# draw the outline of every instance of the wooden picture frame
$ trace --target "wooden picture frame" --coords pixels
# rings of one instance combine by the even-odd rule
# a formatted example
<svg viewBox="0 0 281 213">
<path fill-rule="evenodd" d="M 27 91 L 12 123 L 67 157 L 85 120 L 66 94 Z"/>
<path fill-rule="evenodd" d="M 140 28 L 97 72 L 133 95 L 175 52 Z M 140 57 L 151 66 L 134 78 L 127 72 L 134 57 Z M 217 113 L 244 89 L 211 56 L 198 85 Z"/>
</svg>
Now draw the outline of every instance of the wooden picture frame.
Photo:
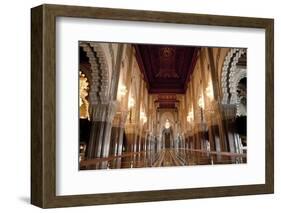
<svg viewBox="0 0 281 213">
<path fill-rule="evenodd" d="M 274 23 L 273 19 L 256 18 L 225 16 L 192 14 L 116 9 L 73 6 L 57 5 L 42 5 L 31 9 L 31 104 L 31 203 L 42 208 L 108 204 L 142 202 L 198 198 L 261 194 L 274 193 L 274 188 L 274 78 Z M 56 17 L 88 18 L 118 20 L 136 21 L 201 25 L 239 27 L 258 28 L 265 30 L 266 80 L 266 116 L 265 125 L 266 129 L 265 170 L 265 184 L 200 188 L 163 190 L 153 191 L 142 191 L 114 193 L 60 196 L 56 196 L 56 78 Z"/>
</svg>

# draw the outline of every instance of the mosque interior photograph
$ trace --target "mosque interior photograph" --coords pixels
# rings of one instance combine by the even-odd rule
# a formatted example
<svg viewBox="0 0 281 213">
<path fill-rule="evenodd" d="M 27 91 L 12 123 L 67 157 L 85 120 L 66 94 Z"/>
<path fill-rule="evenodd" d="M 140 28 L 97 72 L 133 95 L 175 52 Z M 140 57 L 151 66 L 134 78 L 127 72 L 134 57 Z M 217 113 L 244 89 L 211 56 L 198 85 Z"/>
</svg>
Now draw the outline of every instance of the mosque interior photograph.
<svg viewBox="0 0 281 213">
<path fill-rule="evenodd" d="M 210 47 L 152 44 L 105 43 L 90 41 L 79 41 L 79 65 L 78 69 L 79 81 L 79 140 L 78 150 L 79 154 L 79 170 L 147 168 L 185 166 L 235 164 L 247 164 L 247 49 L 232 47 Z"/>
</svg>

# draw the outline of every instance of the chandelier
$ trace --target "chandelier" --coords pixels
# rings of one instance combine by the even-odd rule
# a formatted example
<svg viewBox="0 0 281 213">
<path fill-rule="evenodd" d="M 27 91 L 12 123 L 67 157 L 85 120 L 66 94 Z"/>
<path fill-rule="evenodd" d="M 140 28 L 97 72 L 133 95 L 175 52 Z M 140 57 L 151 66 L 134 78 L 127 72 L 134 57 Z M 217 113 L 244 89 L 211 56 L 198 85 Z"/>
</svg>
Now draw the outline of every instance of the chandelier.
<svg viewBox="0 0 281 213">
<path fill-rule="evenodd" d="M 147 117 L 145 113 L 146 112 L 140 112 L 140 120 L 141 120 L 143 124 L 147 122 Z"/>
<path fill-rule="evenodd" d="M 128 106 L 130 109 L 135 106 L 135 102 L 134 98 L 130 97 L 129 96 Z"/>
<path fill-rule="evenodd" d="M 167 119 L 165 123 L 165 129 L 169 129 L 171 125 L 168 119 Z"/>
<path fill-rule="evenodd" d="M 206 108 L 205 107 L 204 99 L 203 94 L 201 94 L 199 99 L 198 102 L 198 106 L 202 109 Z"/>
<path fill-rule="evenodd" d="M 192 107 L 187 116 L 187 121 L 190 123 L 192 123 L 194 119 L 194 114 L 193 109 Z"/>
<path fill-rule="evenodd" d="M 127 93 L 127 89 L 125 85 L 121 84 L 119 87 L 118 93 L 120 97 L 124 97 Z"/>
<path fill-rule="evenodd" d="M 207 97 L 211 100 L 213 100 L 214 96 L 213 91 L 213 86 L 211 81 L 210 80 L 206 89 L 206 93 Z"/>
</svg>

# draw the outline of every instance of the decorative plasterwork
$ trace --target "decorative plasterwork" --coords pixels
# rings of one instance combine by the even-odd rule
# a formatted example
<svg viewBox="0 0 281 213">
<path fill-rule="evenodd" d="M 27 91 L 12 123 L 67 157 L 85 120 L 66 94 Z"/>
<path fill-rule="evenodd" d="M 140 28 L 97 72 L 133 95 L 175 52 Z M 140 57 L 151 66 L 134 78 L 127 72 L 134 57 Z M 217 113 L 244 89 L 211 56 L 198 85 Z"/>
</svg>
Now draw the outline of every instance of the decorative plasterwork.
<svg viewBox="0 0 281 213">
<path fill-rule="evenodd" d="M 90 99 L 92 104 L 97 104 L 99 103 L 104 104 L 108 103 L 109 99 L 108 95 L 109 87 L 109 79 L 108 77 L 109 73 L 107 61 L 104 53 L 102 48 L 100 44 L 92 42 L 82 42 L 84 43 L 80 43 L 80 45 L 86 53 L 88 58 L 89 58 L 89 63 L 91 64 L 92 76 L 92 83 L 90 93 Z"/>
<path fill-rule="evenodd" d="M 114 117 L 113 120 L 112 124 L 114 127 L 118 127 L 123 128 L 125 127 L 125 123 L 128 115 L 128 111 L 120 111 L 122 112 L 117 112 Z"/>
<path fill-rule="evenodd" d="M 233 58 L 239 50 L 239 49 L 234 48 L 230 49 L 230 50 L 225 58 L 222 70 L 221 79 L 222 97 L 222 104 L 227 104 L 229 101 L 229 94 L 228 87 L 229 89 L 228 80 L 229 71 L 231 64 L 231 62 Z"/>
<path fill-rule="evenodd" d="M 242 115 L 246 115 L 246 110 L 241 105 L 240 99 L 237 93 L 238 83 L 239 85 L 240 80 L 247 77 L 247 74 L 246 69 L 241 68 L 237 68 L 239 69 L 236 69 L 235 75 L 233 75 L 233 79 L 232 77 L 230 87 L 231 88 L 233 100 L 232 101 L 233 104 L 236 104 L 237 112 L 236 110 L 236 115 L 240 116 Z"/>
<path fill-rule="evenodd" d="M 92 114 L 92 120 L 94 121 L 107 122 L 111 123 L 116 112 L 116 101 L 112 101 L 107 104 L 98 104 L 93 107 Z"/>
<path fill-rule="evenodd" d="M 237 67 L 237 64 L 240 58 L 245 52 L 245 50 L 243 49 L 239 49 L 239 50 L 233 59 L 230 70 L 229 75 L 229 80 L 228 78 L 229 83 L 230 93 L 231 94 L 230 103 L 236 103 L 237 99 L 237 88 L 238 82 L 236 85 L 236 79 L 239 79 L 241 74 L 245 77 L 246 77 L 246 69 L 244 69 L 241 73 Z"/>
<path fill-rule="evenodd" d="M 246 67 L 244 68 L 238 67 L 237 65 L 242 55 L 246 54 L 246 49 L 242 49 L 232 48 L 229 52 L 225 58 L 224 64 L 221 77 L 221 85 L 223 98 L 222 99 L 222 104 L 227 104 L 236 105 L 237 113 L 238 116 L 242 113 L 239 110 L 240 99 L 238 98 L 237 89 L 238 84 L 241 79 L 247 77 L 247 72 Z"/>
</svg>

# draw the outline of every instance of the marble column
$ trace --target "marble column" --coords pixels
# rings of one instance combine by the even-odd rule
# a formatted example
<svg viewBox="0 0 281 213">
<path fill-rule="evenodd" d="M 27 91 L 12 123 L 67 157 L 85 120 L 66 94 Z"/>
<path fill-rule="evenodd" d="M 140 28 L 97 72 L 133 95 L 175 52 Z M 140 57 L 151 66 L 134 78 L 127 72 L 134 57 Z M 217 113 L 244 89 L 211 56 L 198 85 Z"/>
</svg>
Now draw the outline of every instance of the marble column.
<svg viewBox="0 0 281 213">
<path fill-rule="evenodd" d="M 127 142 L 127 146 L 126 150 L 129 152 L 134 152 L 135 150 L 135 137 L 136 139 L 135 130 L 135 124 L 133 123 L 128 123 L 127 125 L 126 123 L 125 130 Z"/>
<path fill-rule="evenodd" d="M 235 123 L 236 109 L 236 105 L 234 104 L 227 104 L 223 105 L 223 110 L 225 117 L 224 123 L 225 123 L 227 139 L 229 151 L 233 153 L 239 153 L 239 147 L 237 147 L 237 134 L 235 128 Z"/>
<path fill-rule="evenodd" d="M 121 166 L 121 158 L 117 156 L 121 156 L 122 154 L 123 143 L 124 125 L 123 126 L 124 121 L 121 121 L 126 119 L 122 118 L 123 116 L 122 112 L 118 112 L 114 117 L 112 126 L 111 137 L 110 154 L 115 157 L 113 162 L 114 164 L 114 168 L 120 168 Z"/>
<path fill-rule="evenodd" d="M 210 111 L 207 114 L 206 118 L 207 122 L 208 134 L 209 147 L 209 151 L 216 151 L 216 146 L 215 135 L 214 120 L 213 122 L 214 118 L 214 111 L 212 107 L 212 106 L 209 107 Z M 212 104 L 211 102 L 210 104 Z"/>
<path fill-rule="evenodd" d="M 110 139 L 112 123 L 113 116 L 115 112 L 116 104 L 115 102 L 109 102 L 111 103 L 93 105 L 92 114 L 92 123 L 90 136 L 89 143 L 87 150 L 87 159 L 99 158 L 102 157 L 108 157 L 109 153 Z"/>
<path fill-rule="evenodd" d="M 111 139 L 110 144 L 110 155 L 112 156 L 116 156 L 117 154 L 117 145 L 119 134 L 119 127 L 117 126 L 115 126 L 115 122 L 114 120 L 113 123 L 112 127 L 110 141 Z M 115 120 L 115 118 L 113 119 Z"/>
<path fill-rule="evenodd" d="M 91 130 L 89 142 L 87 149 L 87 159 L 99 158 L 101 157 L 102 143 L 103 134 L 105 123 L 104 121 L 92 121 L 91 126 Z"/>
<path fill-rule="evenodd" d="M 215 59 L 213 53 L 213 48 L 207 48 L 207 56 L 209 60 L 210 64 L 211 78 L 213 86 L 213 88 L 214 98 L 216 102 L 215 107 L 216 107 L 217 121 L 220 137 L 220 142 L 219 146 L 217 140 L 216 143 L 216 150 L 218 151 L 227 152 L 231 151 L 230 152 L 234 151 L 234 148 L 232 144 L 229 139 L 229 135 L 231 137 L 229 134 L 228 121 L 229 115 L 233 113 L 231 109 L 227 107 L 222 105 L 220 102 L 221 99 L 219 89 L 220 91 L 219 85 L 219 81 L 217 73 L 218 69 L 215 65 Z"/>
<path fill-rule="evenodd" d="M 218 124 L 214 124 L 212 127 L 213 131 L 213 135 L 215 144 L 215 151 L 217 152 L 221 152 L 221 146 L 220 139 L 219 126 Z"/>
<path fill-rule="evenodd" d="M 102 157 L 107 157 L 109 156 L 110 140 L 111 133 L 112 127 L 112 123 L 114 115 L 116 111 L 116 102 L 110 102 L 107 106 L 106 110 L 107 110 L 105 130 L 104 133 L 103 142 Z"/>
<path fill-rule="evenodd" d="M 117 149 L 117 154 L 118 156 L 122 154 L 123 143 L 124 137 L 123 137 L 124 135 L 125 123 L 127 119 L 128 111 L 121 111 L 120 119 L 119 128 L 118 140 Z"/>
</svg>

